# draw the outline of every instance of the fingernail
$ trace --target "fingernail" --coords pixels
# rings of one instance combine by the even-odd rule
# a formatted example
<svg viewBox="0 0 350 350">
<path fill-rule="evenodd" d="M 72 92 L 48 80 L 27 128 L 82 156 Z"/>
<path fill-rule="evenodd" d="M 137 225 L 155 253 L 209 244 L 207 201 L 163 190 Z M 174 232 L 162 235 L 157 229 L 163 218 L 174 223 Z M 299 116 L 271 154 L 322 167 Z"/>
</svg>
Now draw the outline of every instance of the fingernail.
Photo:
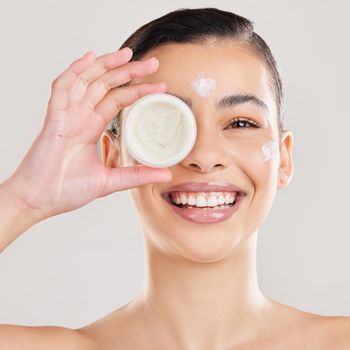
<svg viewBox="0 0 350 350">
<path fill-rule="evenodd" d="M 128 52 L 131 56 L 133 53 L 132 49 L 128 47 L 124 47 L 123 50 L 123 51 Z"/>
<path fill-rule="evenodd" d="M 152 65 L 153 66 L 155 67 L 159 65 L 159 61 L 154 57 L 151 59 Z"/>
</svg>

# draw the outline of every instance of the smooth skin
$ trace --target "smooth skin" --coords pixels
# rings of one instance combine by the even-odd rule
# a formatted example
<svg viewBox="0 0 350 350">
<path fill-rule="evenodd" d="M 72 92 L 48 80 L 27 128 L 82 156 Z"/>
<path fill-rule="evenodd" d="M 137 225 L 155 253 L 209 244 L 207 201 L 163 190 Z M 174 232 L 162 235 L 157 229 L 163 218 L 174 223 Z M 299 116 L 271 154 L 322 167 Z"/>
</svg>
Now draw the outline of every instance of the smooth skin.
<svg viewBox="0 0 350 350">
<path fill-rule="evenodd" d="M 0 325 L 0 349 L 32 350 L 59 349 L 63 350 L 84 349 L 182 349 L 196 350 L 270 349 L 350 349 L 350 319 L 346 317 L 334 317 L 312 314 L 283 305 L 264 296 L 258 287 L 255 264 L 257 231 L 268 212 L 277 189 L 283 189 L 291 179 L 293 171 L 292 152 L 293 140 L 291 131 L 284 131 L 278 157 L 267 163 L 254 158 L 257 163 L 245 162 L 246 158 L 237 158 L 231 146 L 236 144 L 239 130 L 229 131 L 225 128 L 229 119 L 240 114 L 253 115 L 263 119 L 261 113 L 248 103 L 229 111 L 219 111 L 214 108 L 214 101 L 225 94 L 244 90 L 262 98 L 269 105 L 271 126 L 257 131 L 262 139 L 277 139 L 276 111 L 273 95 L 269 87 L 267 70 L 254 55 L 237 44 L 224 42 L 201 45 L 185 44 L 161 47 L 151 51 L 139 62 L 129 62 L 132 50 L 126 49 L 98 57 L 91 53 L 74 62 L 54 81 L 43 128 L 15 173 L 0 186 L 0 213 L 5 220 L 0 223 L 0 249 L 2 250 L 35 223 L 55 215 L 79 208 L 94 199 L 117 191 L 128 190 L 143 225 L 146 249 L 146 278 L 143 288 L 135 299 L 99 320 L 79 329 L 72 329 L 51 326 L 39 327 Z M 167 169 L 154 169 L 139 164 L 127 154 L 123 140 L 119 148 L 107 131 L 102 137 L 103 165 L 98 159 L 96 143 L 105 126 L 120 110 L 148 93 L 165 91 L 191 98 L 198 127 L 197 141 L 190 154 L 181 162 Z M 161 199 L 160 193 L 174 184 L 186 181 L 205 181 L 213 179 L 223 180 L 237 184 L 245 189 L 248 195 L 240 209 L 230 220 L 204 228 L 176 216 Z M 190 89 L 190 81 L 199 73 L 215 78 L 217 83 L 216 91 L 205 100 Z M 128 87 L 119 87 L 130 79 L 133 83 Z"/>
</svg>

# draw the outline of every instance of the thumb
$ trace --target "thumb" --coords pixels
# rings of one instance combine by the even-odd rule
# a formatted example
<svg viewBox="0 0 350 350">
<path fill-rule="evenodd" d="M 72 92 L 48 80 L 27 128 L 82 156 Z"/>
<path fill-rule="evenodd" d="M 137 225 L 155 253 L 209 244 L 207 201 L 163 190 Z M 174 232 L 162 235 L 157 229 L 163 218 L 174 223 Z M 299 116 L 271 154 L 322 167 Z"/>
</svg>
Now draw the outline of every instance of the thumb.
<svg viewBox="0 0 350 350">
<path fill-rule="evenodd" d="M 105 196 L 114 192 L 128 189 L 152 183 L 161 182 L 167 182 L 172 179 L 172 175 L 171 171 L 167 168 L 155 168 L 140 164 L 126 167 L 110 168 L 109 174 L 107 178 L 105 187 L 102 196 Z"/>
</svg>

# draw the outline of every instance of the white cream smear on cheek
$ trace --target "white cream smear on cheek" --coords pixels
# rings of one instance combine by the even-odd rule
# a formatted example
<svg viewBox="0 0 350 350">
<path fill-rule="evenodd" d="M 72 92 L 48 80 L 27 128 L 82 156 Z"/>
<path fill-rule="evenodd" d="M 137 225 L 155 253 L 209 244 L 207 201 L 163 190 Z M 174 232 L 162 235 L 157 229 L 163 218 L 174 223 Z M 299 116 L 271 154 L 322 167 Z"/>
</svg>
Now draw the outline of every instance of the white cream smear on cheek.
<svg viewBox="0 0 350 350">
<path fill-rule="evenodd" d="M 195 90 L 198 95 L 202 97 L 206 97 L 211 91 L 215 89 L 216 84 L 215 80 L 211 78 L 207 78 L 202 75 L 198 75 L 197 77 L 193 79 L 192 84 L 191 84 L 193 89 Z"/>
<path fill-rule="evenodd" d="M 264 144 L 261 148 L 263 156 L 264 161 L 268 161 L 274 157 L 277 152 L 277 145 L 276 141 L 270 140 L 268 142 Z"/>
</svg>

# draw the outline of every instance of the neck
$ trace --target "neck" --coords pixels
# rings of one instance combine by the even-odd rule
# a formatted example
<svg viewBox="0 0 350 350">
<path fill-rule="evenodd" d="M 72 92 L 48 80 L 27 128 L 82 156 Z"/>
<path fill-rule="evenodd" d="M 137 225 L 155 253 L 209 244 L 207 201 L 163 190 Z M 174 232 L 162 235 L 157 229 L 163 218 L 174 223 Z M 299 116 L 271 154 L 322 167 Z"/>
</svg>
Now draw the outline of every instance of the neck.
<svg viewBox="0 0 350 350">
<path fill-rule="evenodd" d="M 240 245 L 230 256 L 215 262 L 198 262 L 179 256 L 164 254 L 145 238 L 146 266 L 146 273 L 144 285 L 139 298 L 145 315 L 150 321 L 148 325 L 159 326 L 159 332 L 173 339 L 177 346 L 184 348 L 203 348 L 211 344 L 212 346 L 223 345 L 232 340 L 239 341 L 252 336 L 252 332 L 256 331 L 263 323 L 261 318 L 265 317 L 270 305 L 270 301 L 261 292 L 258 286 L 256 268 L 256 253 L 257 231 Z"/>
</svg>

